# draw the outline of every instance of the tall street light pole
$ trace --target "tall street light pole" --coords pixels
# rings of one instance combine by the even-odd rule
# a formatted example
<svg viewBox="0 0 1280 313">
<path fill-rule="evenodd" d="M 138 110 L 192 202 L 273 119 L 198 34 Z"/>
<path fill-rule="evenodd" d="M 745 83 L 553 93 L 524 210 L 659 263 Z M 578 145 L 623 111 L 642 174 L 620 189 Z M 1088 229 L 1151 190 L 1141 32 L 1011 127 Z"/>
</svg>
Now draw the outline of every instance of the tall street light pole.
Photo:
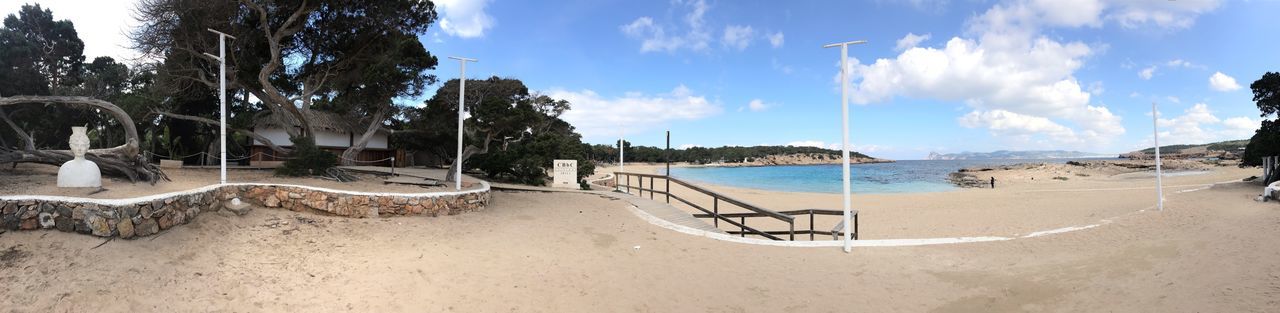
<svg viewBox="0 0 1280 313">
<path fill-rule="evenodd" d="M 216 60 L 220 63 L 220 71 L 219 76 L 220 87 L 219 92 L 220 114 L 220 184 L 227 184 L 227 172 L 226 123 L 226 98 L 225 51 L 225 42 L 226 38 L 236 39 L 230 35 L 211 29 L 206 29 L 219 35 L 219 56 L 214 56 L 207 53 L 202 53 L 205 55 Z"/>
<path fill-rule="evenodd" d="M 846 253 L 851 252 L 852 244 L 850 231 L 851 225 L 851 187 L 850 178 L 849 139 L 848 78 L 847 55 L 847 45 L 867 43 L 863 40 L 845 42 L 825 45 L 822 48 L 830 48 L 839 46 L 841 48 L 840 61 L 841 70 L 842 104 L 842 122 L 843 190 L 843 228 L 842 230 L 844 243 L 843 248 Z"/>
<path fill-rule="evenodd" d="M 461 191 L 462 170 L 463 136 L 463 129 L 465 102 L 465 79 L 466 81 L 465 71 L 467 62 L 477 62 L 477 60 L 468 58 L 449 56 L 450 59 L 459 60 L 461 65 L 461 75 L 459 80 L 460 88 L 458 107 L 458 126 L 457 131 L 458 135 L 456 161 L 456 176 L 455 189 Z"/>
<path fill-rule="evenodd" d="M 1152 104 L 1153 128 L 1153 136 L 1155 157 L 1156 179 L 1157 201 L 1157 205 L 1158 211 L 1163 211 L 1163 203 L 1162 176 L 1161 162 L 1160 147 L 1158 139 L 1158 115 L 1157 106 L 1154 101 Z"/>
</svg>

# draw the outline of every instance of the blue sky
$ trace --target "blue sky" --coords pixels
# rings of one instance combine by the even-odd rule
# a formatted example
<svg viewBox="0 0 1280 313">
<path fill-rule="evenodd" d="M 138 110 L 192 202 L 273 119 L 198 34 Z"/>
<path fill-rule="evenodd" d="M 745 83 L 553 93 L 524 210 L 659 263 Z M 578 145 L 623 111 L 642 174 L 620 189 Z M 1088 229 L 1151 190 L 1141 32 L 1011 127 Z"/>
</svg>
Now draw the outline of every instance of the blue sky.
<svg viewBox="0 0 1280 313">
<path fill-rule="evenodd" d="M 976 1 L 725 1 L 701 0 L 649 1 L 451 1 L 437 1 L 442 20 L 420 39 L 442 62 L 434 73 L 443 80 L 458 77 L 458 64 L 445 56 L 463 56 L 480 59 L 468 67 L 468 77 L 502 76 L 519 78 L 536 91 L 572 101 L 574 107 L 565 117 L 592 143 L 611 143 L 624 131 L 635 144 L 662 146 L 665 130 L 672 130 L 672 146 L 771 145 L 809 145 L 838 148 L 840 137 L 839 50 L 821 48 L 822 44 L 863 39 L 870 43 L 851 47 L 851 142 L 855 150 L 890 159 L 919 159 L 931 152 L 1061 149 L 1105 153 L 1125 152 L 1151 144 L 1151 102 L 1160 103 L 1162 143 L 1195 143 L 1248 138 L 1261 121 L 1247 86 L 1267 71 L 1280 71 L 1280 24 L 1273 23 L 1280 1 L 1065 1 L 1043 0 Z M 77 25 L 90 59 L 96 55 L 130 56 L 123 34 L 132 23 L 127 14 L 134 0 L 96 1 L 38 1 Z M 25 1 L 0 0 L 0 9 L 13 13 Z"/>
<path fill-rule="evenodd" d="M 1122 152 L 1151 144 L 1150 103 L 1160 103 L 1162 143 L 1190 143 L 1249 138 L 1260 120 L 1247 86 L 1267 70 L 1280 71 L 1279 42 L 1269 39 L 1280 30 L 1272 21 L 1280 10 L 1280 1 L 894 1 L 862 2 L 798 1 L 680 1 L 573 1 L 551 2 L 506 1 L 443 3 L 443 18 L 453 24 L 422 38 L 431 51 L 440 55 L 463 55 L 481 59 L 469 67 L 469 74 L 519 77 L 535 90 L 571 100 L 575 107 L 569 118 L 591 143 L 611 143 L 623 129 L 636 144 L 663 145 L 663 130 L 673 131 L 673 146 L 788 144 L 832 146 L 840 141 L 839 49 L 822 49 L 823 44 L 860 39 L 870 43 L 850 48 L 855 99 L 851 109 L 851 141 L 855 149 L 882 157 L 913 160 L 937 152 L 1045 149 L 1066 149 L 1105 153 Z M 436 71 L 441 78 L 456 78 L 457 64 L 445 62 Z"/>
</svg>

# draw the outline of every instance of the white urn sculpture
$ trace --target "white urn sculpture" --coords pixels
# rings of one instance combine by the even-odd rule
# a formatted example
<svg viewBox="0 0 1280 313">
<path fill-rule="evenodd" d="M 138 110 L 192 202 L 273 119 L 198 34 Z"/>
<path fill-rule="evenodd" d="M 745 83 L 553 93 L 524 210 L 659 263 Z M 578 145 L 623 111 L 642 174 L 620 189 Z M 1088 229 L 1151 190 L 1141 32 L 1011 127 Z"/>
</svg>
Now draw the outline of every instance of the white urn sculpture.
<svg viewBox="0 0 1280 313">
<path fill-rule="evenodd" d="M 91 145 L 86 133 L 86 127 L 72 127 L 72 134 L 69 140 L 70 149 L 74 156 L 74 159 L 63 164 L 60 168 L 58 173 L 57 182 L 57 187 L 101 187 L 101 174 L 97 165 L 93 162 L 85 159 L 85 155 Z"/>
</svg>

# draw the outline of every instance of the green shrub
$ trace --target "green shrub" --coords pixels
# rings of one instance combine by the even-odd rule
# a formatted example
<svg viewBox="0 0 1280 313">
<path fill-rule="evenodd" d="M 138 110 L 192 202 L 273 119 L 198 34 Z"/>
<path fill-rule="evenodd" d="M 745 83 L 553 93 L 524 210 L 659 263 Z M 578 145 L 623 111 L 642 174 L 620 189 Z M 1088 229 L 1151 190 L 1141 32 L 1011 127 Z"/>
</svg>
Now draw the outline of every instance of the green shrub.
<svg viewBox="0 0 1280 313">
<path fill-rule="evenodd" d="M 300 138 L 291 138 L 294 149 L 290 159 L 285 161 L 282 166 L 276 169 L 276 174 L 286 176 L 300 176 L 323 175 L 326 170 L 337 164 L 337 157 L 332 153 L 323 150 L 316 146 L 312 137 L 302 137 Z"/>
</svg>

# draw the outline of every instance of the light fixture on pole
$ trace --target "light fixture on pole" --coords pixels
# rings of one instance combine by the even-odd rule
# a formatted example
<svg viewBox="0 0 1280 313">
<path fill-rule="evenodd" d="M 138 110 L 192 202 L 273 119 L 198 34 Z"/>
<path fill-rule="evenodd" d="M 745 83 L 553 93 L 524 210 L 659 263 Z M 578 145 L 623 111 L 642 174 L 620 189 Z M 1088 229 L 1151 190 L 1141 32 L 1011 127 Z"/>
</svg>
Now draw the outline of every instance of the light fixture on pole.
<svg viewBox="0 0 1280 313">
<path fill-rule="evenodd" d="M 1157 203 L 1158 211 L 1163 211 L 1163 202 L 1164 202 L 1162 186 L 1162 165 L 1160 151 L 1160 147 L 1158 139 L 1159 134 L 1158 129 L 1158 116 L 1157 105 L 1154 101 L 1152 104 L 1153 128 L 1153 135 L 1155 159 L 1156 177 Z"/>
<path fill-rule="evenodd" d="M 466 81 L 465 71 L 467 62 L 477 62 L 477 60 L 468 58 L 450 56 L 450 59 L 459 60 L 461 65 L 461 75 L 459 79 L 459 87 L 460 89 L 458 105 L 458 125 L 457 129 L 458 137 L 457 143 L 456 166 L 455 189 L 461 191 L 462 170 L 463 136 L 463 127 L 465 103 L 465 79 Z"/>
<path fill-rule="evenodd" d="M 620 135 L 618 143 L 619 147 L 619 172 L 625 172 L 624 163 L 624 155 L 625 139 L 624 141 L 625 134 L 625 130 L 620 128 Z M 615 185 L 616 191 L 621 191 L 620 187 Z M 627 191 L 629 193 L 629 185 Z"/>
<path fill-rule="evenodd" d="M 220 184 L 227 184 L 226 153 L 226 101 L 225 97 L 226 93 L 225 58 L 225 42 L 226 38 L 236 39 L 230 35 L 211 29 L 206 29 L 219 35 L 219 56 L 214 56 L 208 53 L 203 53 L 204 55 L 217 60 L 220 64 L 219 80 L 220 86 L 219 91 L 220 113 L 220 118 L 219 122 L 220 128 Z"/>
<path fill-rule="evenodd" d="M 850 252 L 852 248 L 852 244 L 850 231 L 851 225 L 851 187 L 850 178 L 849 141 L 848 82 L 847 51 L 848 45 L 855 44 L 863 44 L 867 42 L 863 40 L 845 42 L 825 45 L 822 48 L 841 47 L 840 54 L 842 101 L 842 151 L 843 163 L 842 167 L 843 175 L 843 211 L 842 230 L 844 243 L 843 248 L 846 253 Z"/>
</svg>

